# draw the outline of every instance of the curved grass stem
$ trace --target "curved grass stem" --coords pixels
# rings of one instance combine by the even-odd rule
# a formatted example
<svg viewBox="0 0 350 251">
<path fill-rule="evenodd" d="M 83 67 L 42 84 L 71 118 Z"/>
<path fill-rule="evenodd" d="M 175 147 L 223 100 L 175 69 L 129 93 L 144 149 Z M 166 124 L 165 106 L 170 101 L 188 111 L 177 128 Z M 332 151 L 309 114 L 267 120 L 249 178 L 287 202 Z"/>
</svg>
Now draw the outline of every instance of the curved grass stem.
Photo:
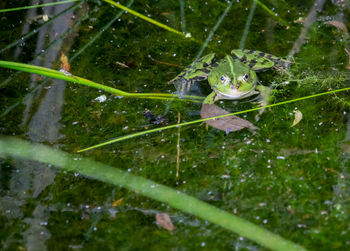
<svg viewBox="0 0 350 251">
<path fill-rule="evenodd" d="M 230 116 L 234 115 L 238 115 L 251 112 L 256 111 L 263 109 L 270 108 L 278 106 L 296 102 L 308 99 L 340 92 L 350 90 L 350 87 L 346 87 L 348 88 L 339 89 L 325 92 L 312 95 L 284 101 L 266 106 L 258 107 L 246 110 L 233 113 L 202 119 L 181 123 L 153 129 L 148 130 L 127 135 L 110 140 L 81 150 L 77 151 L 79 153 L 97 148 L 114 143 L 135 137 L 155 132 L 158 132 L 182 126 L 186 126 L 194 124 L 203 122 L 209 120 L 221 118 Z"/>
<path fill-rule="evenodd" d="M 177 99 L 182 101 L 201 102 L 203 99 L 203 97 L 187 95 L 180 96 L 175 94 L 157 93 L 131 93 L 127 92 L 94 82 L 87 79 L 75 76 L 68 72 L 60 71 L 55 70 L 43 67 L 26 64 L 14 62 L 0 60 L 0 67 L 8 68 L 40 75 L 72 82 L 79 84 L 84 85 L 111 93 L 118 96 L 128 97 L 135 98 L 158 99 Z"/>
</svg>

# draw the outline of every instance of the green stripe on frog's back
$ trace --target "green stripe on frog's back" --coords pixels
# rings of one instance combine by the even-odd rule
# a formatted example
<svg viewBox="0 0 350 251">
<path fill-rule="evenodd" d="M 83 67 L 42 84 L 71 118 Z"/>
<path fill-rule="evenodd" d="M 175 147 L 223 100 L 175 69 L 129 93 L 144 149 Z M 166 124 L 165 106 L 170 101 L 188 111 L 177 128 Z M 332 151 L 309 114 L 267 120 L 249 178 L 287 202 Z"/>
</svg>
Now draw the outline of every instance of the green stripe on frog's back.
<svg viewBox="0 0 350 251">
<path fill-rule="evenodd" d="M 227 55 L 226 58 L 229 63 L 230 66 L 231 76 L 234 76 L 235 74 L 234 69 L 233 58 L 229 55 Z"/>
</svg>

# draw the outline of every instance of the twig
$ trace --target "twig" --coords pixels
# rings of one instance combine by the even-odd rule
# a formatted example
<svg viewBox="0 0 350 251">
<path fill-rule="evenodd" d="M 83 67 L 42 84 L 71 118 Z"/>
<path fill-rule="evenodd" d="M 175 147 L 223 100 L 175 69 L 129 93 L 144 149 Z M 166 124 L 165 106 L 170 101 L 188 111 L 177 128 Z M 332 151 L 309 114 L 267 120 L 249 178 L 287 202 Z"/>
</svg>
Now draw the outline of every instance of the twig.
<svg viewBox="0 0 350 251">
<path fill-rule="evenodd" d="M 178 126 L 178 132 L 177 147 L 177 154 L 176 171 L 176 177 L 178 180 L 179 175 L 179 171 L 180 159 L 181 148 L 180 147 L 180 126 Z M 178 112 L 178 125 L 180 124 L 180 112 Z"/>
</svg>

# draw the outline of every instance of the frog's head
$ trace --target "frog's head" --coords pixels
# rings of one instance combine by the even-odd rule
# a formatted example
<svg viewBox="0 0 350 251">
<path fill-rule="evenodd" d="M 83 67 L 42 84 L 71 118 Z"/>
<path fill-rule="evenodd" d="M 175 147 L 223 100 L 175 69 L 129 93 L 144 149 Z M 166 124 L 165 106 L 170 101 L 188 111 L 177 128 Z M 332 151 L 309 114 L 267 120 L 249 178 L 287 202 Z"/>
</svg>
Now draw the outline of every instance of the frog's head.
<svg viewBox="0 0 350 251">
<path fill-rule="evenodd" d="M 244 64 L 238 60 L 231 57 L 232 56 L 227 55 L 226 57 L 217 63 L 217 65 L 213 65 L 213 67 L 208 76 L 208 81 L 214 91 L 218 94 L 227 99 L 238 99 L 246 97 L 254 90 L 257 81 L 257 77 L 255 71 L 251 70 L 249 66 Z"/>
</svg>

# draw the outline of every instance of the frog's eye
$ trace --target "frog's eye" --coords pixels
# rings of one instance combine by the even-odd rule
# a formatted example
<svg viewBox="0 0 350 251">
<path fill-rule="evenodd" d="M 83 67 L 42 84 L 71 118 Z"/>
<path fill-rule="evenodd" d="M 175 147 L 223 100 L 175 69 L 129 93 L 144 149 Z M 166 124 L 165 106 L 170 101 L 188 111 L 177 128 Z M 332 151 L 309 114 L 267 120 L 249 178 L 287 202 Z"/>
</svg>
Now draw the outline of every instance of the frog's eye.
<svg viewBox="0 0 350 251">
<path fill-rule="evenodd" d="M 248 81 L 248 75 L 246 73 L 243 77 L 243 81 L 246 82 Z"/>
<path fill-rule="evenodd" d="M 221 78 L 221 82 L 224 83 L 228 80 L 228 77 L 226 76 L 222 76 Z"/>
</svg>

